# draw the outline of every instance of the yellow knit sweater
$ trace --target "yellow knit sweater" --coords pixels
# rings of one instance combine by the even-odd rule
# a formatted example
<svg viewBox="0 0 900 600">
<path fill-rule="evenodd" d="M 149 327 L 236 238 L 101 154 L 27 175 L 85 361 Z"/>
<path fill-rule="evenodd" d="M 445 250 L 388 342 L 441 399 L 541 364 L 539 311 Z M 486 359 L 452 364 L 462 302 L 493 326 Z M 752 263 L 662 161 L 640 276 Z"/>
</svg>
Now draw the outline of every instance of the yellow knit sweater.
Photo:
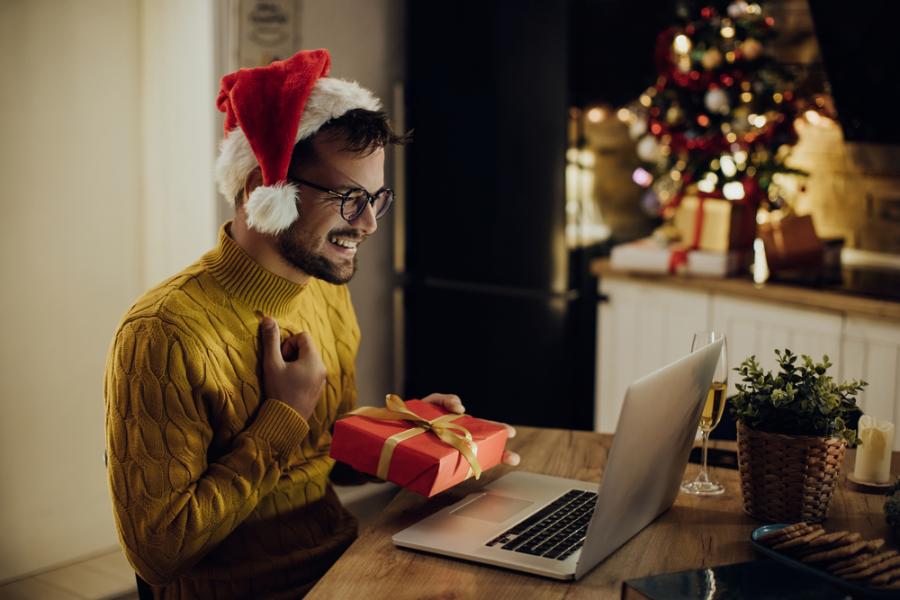
<svg viewBox="0 0 900 600">
<path fill-rule="evenodd" d="M 230 223 L 222 226 L 217 247 L 177 275 L 151 289 L 129 309 L 114 338 L 107 362 L 105 385 L 108 474 L 115 518 L 126 555 L 138 574 L 153 586 L 157 598 L 295 598 L 323 574 L 356 535 L 356 522 L 342 507 L 329 486 L 331 426 L 338 415 L 356 406 L 355 358 L 359 344 L 359 331 L 347 288 L 314 279 L 300 286 L 263 269 L 230 238 Z M 277 319 L 283 337 L 302 331 L 309 331 L 328 370 L 325 391 L 309 422 L 280 400 L 266 397 L 260 381 L 260 352 L 256 309 Z"/>
</svg>

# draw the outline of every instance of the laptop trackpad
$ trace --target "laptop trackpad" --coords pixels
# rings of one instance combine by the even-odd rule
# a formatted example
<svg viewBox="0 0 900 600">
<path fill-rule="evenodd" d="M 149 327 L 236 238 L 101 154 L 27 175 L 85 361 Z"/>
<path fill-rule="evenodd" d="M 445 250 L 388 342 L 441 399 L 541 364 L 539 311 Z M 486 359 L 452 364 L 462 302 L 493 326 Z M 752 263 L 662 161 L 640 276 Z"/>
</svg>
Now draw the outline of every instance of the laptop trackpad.
<svg viewBox="0 0 900 600">
<path fill-rule="evenodd" d="M 479 498 L 455 510 L 451 514 L 455 516 L 460 516 L 493 522 L 502 522 L 531 505 L 532 501 L 513 498 L 487 493 Z"/>
</svg>

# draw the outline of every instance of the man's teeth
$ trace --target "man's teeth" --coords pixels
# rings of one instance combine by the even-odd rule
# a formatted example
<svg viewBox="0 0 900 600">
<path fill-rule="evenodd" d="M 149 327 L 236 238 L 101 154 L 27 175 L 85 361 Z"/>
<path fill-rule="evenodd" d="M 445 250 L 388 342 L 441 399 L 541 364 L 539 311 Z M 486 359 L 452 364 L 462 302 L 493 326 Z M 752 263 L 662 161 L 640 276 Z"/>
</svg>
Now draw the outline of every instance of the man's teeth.
<svg viewBox="0 0 900 600">
<path fill-rule="evenodd" d="M 333 243 L 342 247 L 350 249 L 354 249 L 358 246 L 358 242 L 354 241 L 346 240 L 333 237 L 329 241 Z"/>
</svg>

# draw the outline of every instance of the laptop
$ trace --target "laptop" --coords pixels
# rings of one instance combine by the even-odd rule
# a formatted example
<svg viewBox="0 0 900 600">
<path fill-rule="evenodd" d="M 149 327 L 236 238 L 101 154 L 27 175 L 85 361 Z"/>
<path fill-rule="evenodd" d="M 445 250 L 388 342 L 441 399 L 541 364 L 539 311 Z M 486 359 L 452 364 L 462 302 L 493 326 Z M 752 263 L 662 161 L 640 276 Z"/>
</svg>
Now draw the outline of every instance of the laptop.
<svg viewBox="0 0 900 600">
<path fill-rule="evenodd" d="M 633 382 L 628 388 L 601 482 L 596 483 L 525 472 L 509 473 L 476 492 L 392 536 L 394 545 L 566 580 L 579 579 L 669 508 L 678 493 L 722 344 L 721 339 Z"/>
</svg>

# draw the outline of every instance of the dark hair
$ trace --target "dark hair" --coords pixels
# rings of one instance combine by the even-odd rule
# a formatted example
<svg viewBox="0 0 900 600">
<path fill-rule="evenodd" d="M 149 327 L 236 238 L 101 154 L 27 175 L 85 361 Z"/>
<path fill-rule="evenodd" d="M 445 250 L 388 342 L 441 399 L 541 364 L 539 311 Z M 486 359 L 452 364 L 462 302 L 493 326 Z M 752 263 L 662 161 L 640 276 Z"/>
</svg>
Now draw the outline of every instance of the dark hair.
<svg viewBox="0 0 900 600">
<path fill-rule="evenodd" d="M 412 132 L 398 134 L 393 131 L 385 113 L 380 111 L 371 111 L 363 109 L 355 109 L 349 111 L 341 116 L 327 122 L 317 131 L 315 135 L 300 141 L 295 145 L 292 155 L 292 162 L 308 160 L 314 156 L 313 140 L 316 136 L 325 135 L 342 136 L 345 142 L 344 150 L 362 155 L 368 155 L 380 148 L 390 145 L 404 145 L 412 141 Z"/>
</svg>

